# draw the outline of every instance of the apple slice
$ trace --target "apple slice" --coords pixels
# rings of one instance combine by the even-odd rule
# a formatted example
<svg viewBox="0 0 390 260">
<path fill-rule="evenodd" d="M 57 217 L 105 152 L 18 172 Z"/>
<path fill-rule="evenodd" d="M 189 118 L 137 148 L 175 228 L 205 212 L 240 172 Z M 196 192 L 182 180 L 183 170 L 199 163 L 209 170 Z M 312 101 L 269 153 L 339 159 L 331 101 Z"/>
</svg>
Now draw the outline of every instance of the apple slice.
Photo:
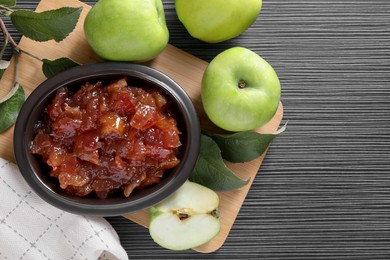
<svg viewBox="0 0 390 260">
<path fill-rule="evenodd" d="M 220 229 L 220 224 L 218 211 L 219 199 L 217 193 L 210 189 L 194 182 L 186 181 L 176 192 L 162 202 L 150 208 L 149 215 L 149 231 L 151 236 L 156 243 L 165 248 L 173 250 L 184 250 L 199 246 L 209 241 L 219 233 Z"/>
</svg>

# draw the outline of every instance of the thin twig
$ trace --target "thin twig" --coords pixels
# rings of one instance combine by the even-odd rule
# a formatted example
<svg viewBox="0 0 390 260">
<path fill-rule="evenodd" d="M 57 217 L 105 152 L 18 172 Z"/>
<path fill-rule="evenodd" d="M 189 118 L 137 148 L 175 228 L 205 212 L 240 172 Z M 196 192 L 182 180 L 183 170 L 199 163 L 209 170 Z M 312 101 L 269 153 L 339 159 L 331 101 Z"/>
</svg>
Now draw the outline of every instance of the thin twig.
<svg viewBox="0 0 390 260">
<path fill-rule="evenodd" d="M 4 40 L 4 45 L 1 50 L 0 53 L 0 58 L 1 60 L 5 52 L 7 46 L 9 42 L 8 38 L 6 36 Z"/>
<path fill-rule="evenodd" d="M 0 5 L 0 8 L 7 11 L 8 12 L 7 16 L 8 15 L 14 11 L 12 9 L 7 7 L 3 5 Z"/>
<path fill-rule="evenodd" d="M 42 59 L 37 56 L 36 56 L 33 54 L 29 53 L 29 52 L 19 48 L 19 53 L 24 53 L 28 55 L 37 60 L 42 61 Z"/>
<path fill-rule="evenodd" d="M 9 33 L 3 21 L 0 16 L 0 28 L 4 35 L 7 42 L 11 43 L 12 46 L 14 50 L 17 54 L 24 53 L 40 61 L 42 61 L 42 59 L 20 48 L 13 39 L 11 35 Z"/>
<path fill-rule="evenodd" d="M 14 41 L 12 37 L 9 33 L 1 17 L 0 18 L 0 28 L 2 31 L 6 39 L 7 38 L 11 44 L 13 48 L 16 52 L 19 52 L 19 48 L 15 41 Z"/>
<path fill-rule="evenodd" d="M 15 56 L 15 84 L 19 84 L 19 57 L 20 53 L 16 53 Z"/>
</svg>

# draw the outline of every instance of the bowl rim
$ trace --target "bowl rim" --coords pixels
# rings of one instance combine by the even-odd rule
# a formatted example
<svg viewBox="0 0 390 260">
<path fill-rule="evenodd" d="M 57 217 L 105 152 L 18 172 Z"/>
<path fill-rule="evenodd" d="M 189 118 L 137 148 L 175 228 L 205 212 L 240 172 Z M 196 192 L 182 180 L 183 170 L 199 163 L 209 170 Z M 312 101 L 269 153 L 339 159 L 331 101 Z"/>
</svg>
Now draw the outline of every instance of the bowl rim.
<svg viewBox="0 0 390 260">
<path fill-rule="evenodd" d="M 180 85 L 167 75 L 161 71 L 145 65 L 139 64 L 116 62 L 102 62 L 98 63 L 77 66 L 62 72 L 44 81 L 34 89 L 24 103 L 19 113 L 14 130 L 14 154 L 16 162 L 23 177 L 33 191 L 45 201 L 54 206 L 65 211 L 80 215 L 113 216 L 128 214 L 153 206 L 170 195 L 180 187 L 188 178 L 194 167 L 198 157 L 200 148 L 200 138 L 201 134 L 199 118 L 190 97 Z M 35 125 L 31 116 L 37 103 L 39 103 L 46 99 L 61 87 L 102 77 L 113 76 L 118 76 L 121 75 L 126 75 L 140 78 L 142 80 L 150 81 L 162 87 L 179 103 L 180 109 L 183 113 L 186 127 L 189 132 L 188 137 L 188 144 L 181 163 L 174 170 L 174 172 L 180 172 L 158 189 L 152 190 L 152 192 L 135 200 L 122 201 L 111 204 L 105 203 L 103 199 L 101 204 L 86 204 L 70 198 L 65 197 L 51 190 L 37 175 L 31 164 L 31 157 L 30 149 L 31 140 L 28 140 L 26 128 L 30 125 Z"/>
</svg>

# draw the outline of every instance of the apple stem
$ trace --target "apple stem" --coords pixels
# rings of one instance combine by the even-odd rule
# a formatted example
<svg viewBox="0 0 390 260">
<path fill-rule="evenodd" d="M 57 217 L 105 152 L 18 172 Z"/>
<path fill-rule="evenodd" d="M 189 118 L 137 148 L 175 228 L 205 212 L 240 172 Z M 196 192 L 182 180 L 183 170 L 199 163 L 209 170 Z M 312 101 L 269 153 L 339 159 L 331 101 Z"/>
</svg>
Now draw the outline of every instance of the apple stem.
<svg viewBox="0 0 390 260">
<path fill-rule="evenodd" d="M 240 89 L 245 88 L 247 84 L 246 83 L 244 80 L 240 80 L 238 84 L 238 86 Z"/>
</svg>

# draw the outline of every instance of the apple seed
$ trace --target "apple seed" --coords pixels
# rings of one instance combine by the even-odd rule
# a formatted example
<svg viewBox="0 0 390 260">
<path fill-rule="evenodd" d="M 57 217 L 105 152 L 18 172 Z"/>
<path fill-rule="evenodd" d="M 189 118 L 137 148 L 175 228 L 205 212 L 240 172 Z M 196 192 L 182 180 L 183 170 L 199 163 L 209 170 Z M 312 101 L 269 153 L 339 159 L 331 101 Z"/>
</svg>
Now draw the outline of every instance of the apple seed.
<svg viewBox="0 0 390 260">
<path fill-rule="evenodd" d="M 219 210 L 218 209 L 214 209 L 210 214 L 214 217 L 218 219 L 219 217 Z"/>
</svg>

